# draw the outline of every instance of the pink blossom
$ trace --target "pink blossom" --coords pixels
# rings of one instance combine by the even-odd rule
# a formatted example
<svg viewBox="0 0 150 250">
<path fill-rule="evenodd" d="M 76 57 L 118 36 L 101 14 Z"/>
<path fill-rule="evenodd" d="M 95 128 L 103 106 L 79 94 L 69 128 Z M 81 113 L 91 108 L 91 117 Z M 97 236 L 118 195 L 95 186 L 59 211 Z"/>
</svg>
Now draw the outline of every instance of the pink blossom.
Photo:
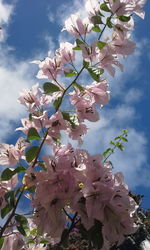
<svg viewBox="0 0 150 250">
<path fill-rule="evenodd" d="M 19 160 L 24 154 L 25 149 L 27 145 L 24 140 L 23 138 L 19 138 L 15 146 L 11 144 L 12 145 L 6 144 L 0 144 L 0 164 L 3 165 L 16 165 Z"/>
<path fill-rule="evenodd" d="M 136 46 L 134 42 L 129 40 L 130 39 L 124 38 L 123 40 L 119 38 L 115 37 L 112 42 L 111 45 L 114 50 L 115 53 L 123 56 L 124 57 L 129 55 L 133 53 L 135 49 L 135 45 Z"/>
<path fill-rule="evenodd" d="M 77 14 L 72 14 L 65 22 L 65 26 L 63 30 L 67 30 L 70 33 L 76 37 L 78 37 L 82 35 L 84 35 L 90 32 L 93 26 L 93 25 L 88 18 L 81 19 L 79 15 Z"/>
<path fill-rule="evenodd" d="M 4 242 L 2 248 L 2 250 L 21 250 L 24 245 L 24 241 L 22 235 L 18 232 L 14 232 L 8 236 L 4 237 Z"/>
<path fill-rule="evenodd" d="M 86 11 L 89 13 L 90 17 L 95 16 L 99 13 L 100 9 L 100 2 L 97 0 L 87 0 L 85 6 Z"/>
<path fill-rule="evenodd" d="M 40 104 L 38 96 L 38 84 L 34 85 L 33 85 L 31 89 L 31 90 L 24 89 L 21 93 L 20 91 L 20 97 L 18 99 L 20 103 L 26 106 L 29 112 L 31 112 L 36 109 L 36 108 L 40 106 Z"/>
<path fill-rule="evenodd" d="M 79 144 L 82 144 L 82 140 L 81 136 L 86 134 L 88 130 L 85 124 L 80 123 L 79 125 L 78 125 L 74 128 L 71 127 L 67 130 L 68 132 L 69 137 L 74 140 L 78 140 Z"/>
<path fill-rule="evenodd" d="M 76 46 L 68 42 L 62 42 L 64 43 L 60 43 L 60 47 L 57 51 L 56 49 L 56 53 L 61 59 L 63 64 L 67 64 L 74 61 L 75 59 L 75 50 L 72 49 Z"/>
<path fill-rule="evenodd" d="M 82 55 L 85 61 L 89 62 L 97 60 L 96 59 L 96 53 L 97 55 L 96 50 L 97 42 L 93 42 L 91 46 L 89 46 L 86 44 L 81 44 L 80 46 L 82 50 Z"/>
<path fill-rule="evenodd" d="M 61 58 L 58 56 L 53 57 L 55 58 L 51 58 L 47 57 L 41 62 L 39 64 L 40 71 L 38 72 L 37 77 L 38 78 L 40 79 L 47 78 L 54 80 L 56 79 L 58 75 L 60 75 L 63 69 L 63 64 L 62 66 Z"/>
<path fill-rule="evenodd" d="M 98 67 L 99 67 L 108 71 L 109 74 L 113 76 L 115 75 L 115 69 L 114 65 L 115 66 L 119 67 L 122 72 L 123 70 L 123 66 L 118 62 L 120 61 L 116 60 L 116 55 L 114 54 L 113 53 L 110 47 L 106 45 L 102 50 L 99 50 L 99 53 L 97 55 L 98 63 L 99 61 Z"/>
</svg>

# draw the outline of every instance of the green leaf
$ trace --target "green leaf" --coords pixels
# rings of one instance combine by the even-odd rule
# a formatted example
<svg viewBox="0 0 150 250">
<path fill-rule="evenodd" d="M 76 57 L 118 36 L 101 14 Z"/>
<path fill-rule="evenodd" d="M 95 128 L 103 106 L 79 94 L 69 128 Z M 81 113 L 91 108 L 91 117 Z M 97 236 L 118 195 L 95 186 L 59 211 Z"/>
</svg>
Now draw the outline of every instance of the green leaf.
<svg viewBox="0 0 150 250">
<path fill-rule="evenodd" d="M 83 65 L 85 69 L 86 67 L 86 69 L 90 66 L 90 62 L 88 62 L 84 60 L 83 61 Z"/>
<path fill-rule="evenodd" d="M 90 74 L 90 75 L 95 81 L 99 82 L 100 75 L 104 73 L 104 71 L 105 70 L 92 67 L 90 67 L 87 69 Z"/>
<path fill-rule="evenodd" d="M 39 150 L 39 147 L 38 146 L 34 146 L 32 147 L 25 153 L 26 159 L 28 163 L 35 159 L 35 157 L 36 157 Z"/>
<path fill-rule="evenodd" d="M 13 206 L 12 206 L 8 204 L 7 206 L 6 204 L 6 208 L 5 206 L 1 211 L 1 217 L 3 218 L 12 210 Z"/>
<path fill-rule="evenodd" d="M 124 137 L 122 137 L 122 140 L 126 142 L 128 142 L 128 139 Z"/>
<path fill-rule="evenodd" d="M 114 27 L 113 26 L 112 21 L 111 23 L 111 18 L 109 16 L 106 21 L 107 26 L 110 28 Z"/>
<path fill-rule="evenodd" d="M 28 140 L 30 140 L 41 139 L 41 138 L 37 131 L 34 127 L 31 127 L 28 132 L 27 139 Z"/>
<path fill-rule="evenodd" d="M 104 3 L 100 5 L 100 9 L 106 12 L 111 12 L 111 11 L 108 7 L 106 3 Z"/>
<path fill-rule="evenodd" d="M 97 44 L 98 47 L 101 51 L 107 43 L 106 42 L 98 41 Z"/>
<path fill-rule="evenodd" d="M 5 197 L 6 202 L 11 206 L 14 207 L 15 201 L 15 195 L 16 191 L 10 191 L 6 193 L 4 197 Z"/>
<path fill-rule="evenodd" d="M 98 16 L 94 16 L 91 18 L 92 24 L 93 22 L 95 27 L 97 24 L 103 24 L 101 17 L 102 16 L 100 16 L 96 15 Z"/>
<path fill-rule="evenodd" d="M 124 22 L 128 22 L 129 21 L 131 17 L 129 16 L 120 16 L 118 17 L 120 21 Z"/>
<path fill-rule="evenodd" d="M 84 44 L 84 42 L 79 39 L 76 39 L 76 43 L 78 47 L 79 46 L 82 44 Z"/>
<path fill-rule="evenodd" d="M 60 91 L 60 88 L 56 85 L 50 82 L 45 82 L 47 83 L 44 83 L 43 87 L 45 94 L 49 94 Z"/>
<path fill-rule="evenodd" d="M 62 99 L 63 98 L 59 97 L 54 101 L 54 105 L 53 103 L 55 110 L 59 110 L 58 109 L 61 103 Z"/>
<path fill-rule="evenodd" d="M 75 115 L 70 114 L 66 112 L 62 112 L 63 118 L 68 121 L 69 121 L 73 129 L 76 128 L 77 125 L 79 124 L 77 116 Z"/>
<path fill-rule="evenodd" d="M 68 71 L 70 72 L 64 72 L 65 76 L 68 77 L 72 77 L 78 74 L 77 71 L 73 70 Z"/>
<path fill-rule="evenodd" d="M 2 248 L 4 241 L 4 237 L 0 237 L 0 250 Z"/>
<path fill-rule="evenodd" d="M 77 87 L 80 91 L 84 91 L 85 88 L 79 84 L 75 82 L 71 85 Z"/>
<path fill-rule="evenodd" d="M 82 50 L 80 46 L 77 46 L 72 49 L 74 50 Z"/>
<path fill-rule="evenodd" d="M 25 172 L 26 169 L 24 167 L 20 165 L 21 166 L 19 166 L 15 169 L 6 168 L 2 173 L 1 176 L 1 180 L 3 181 L 10 180 L 12 177 L 14 175 L 21 172 Z"/>
<path fill-rule="evenodd" d="M 42 241 L 41 239 L 40 244 L 49 244 L 49 241 L 43 240 Z"/>
<path fill-rule="evenodd" d="M 101 32 L 101 28 L 100 30 L 99 26 L 96 25 L 96 26 L 91 29 L 95 32 Z"/>
<path fill-rule="evenodd" d="M 20 225 L 17 226 L 18 231 L 23 235 L 26 236 L 29 234 L 29 229 L 27 225 L 28 225 L 28 222 L 25 216 L 21 215 L 17 215 L 19 214 L 15 215 L 15 219 L 17 223 L 18 222 Z"/>
</svg>

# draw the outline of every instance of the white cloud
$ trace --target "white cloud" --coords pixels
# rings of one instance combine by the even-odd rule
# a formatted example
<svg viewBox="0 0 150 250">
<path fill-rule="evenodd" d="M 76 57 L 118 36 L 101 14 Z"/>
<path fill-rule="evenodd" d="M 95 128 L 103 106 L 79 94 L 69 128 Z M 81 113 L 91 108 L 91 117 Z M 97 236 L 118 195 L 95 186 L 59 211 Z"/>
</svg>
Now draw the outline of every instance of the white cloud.
<svg viewBox="0 0 150 250">
<path fill-rule="evenodd" d="M 0 26 L 2 29 L 0 31 L 0 42 L 4 41 L 6 39 L 7 35 L 6 28 L 8 25 L 10 21 L 10 18 L 13 12 L 14 6 L 13 4 L 7 4 L 3 2 L 5 1 L 1 0 L 0 1 Z"/>
</svg>

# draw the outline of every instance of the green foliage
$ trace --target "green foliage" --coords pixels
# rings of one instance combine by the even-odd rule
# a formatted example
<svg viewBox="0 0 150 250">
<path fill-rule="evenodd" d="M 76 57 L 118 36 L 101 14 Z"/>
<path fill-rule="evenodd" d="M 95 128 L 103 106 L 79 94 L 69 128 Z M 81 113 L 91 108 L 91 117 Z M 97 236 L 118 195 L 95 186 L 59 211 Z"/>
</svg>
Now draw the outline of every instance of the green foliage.
<svg viewBox="0 0 150 250">
<path fill-rule="evenodd" d="M 100 15 L 96 15 L 98 16 L 93 16 L 91 19 L 91 20 L 94 25 L 95 26 L 99 24 L 103 24 L 102 20 Z"/>
<path fill-rule="evenodd" d="M 104 70 L 99 68 L 92 67 L 88 67 L 87 69 L 90 75 L 95 81 L 99 82 L 100 75 L 101 76 L 104 72 Z"/>
<path fill-rule="evenodd" d="M 31 127 L 28 132 L 27 139 L 27 140 L 31 141 L 29 140 L 41 139 L 41 138 L 37 131 L 34 127 Z"/>
<path fill-rule="evenodd" d="M 70 72 L 64 72 L 65 76 L 68 77 L 72 77 L 78 74 L 77 71 L 73 70 L 68 71 Z"/>
<path fill-rule="evenodd" d="M 95 32 L 101 32 L 101 30 L 99 26 L 97 25 L 96 25 L 91 29 Z"/>
<path fill-rule="evenodd" d="M 37 154 L 39 151 L 39 147 L 38 146 L 34 146 L 32 147 L 25 153 L 26 159 L 26 160 L 28 163 L 35 159 L 37 155 Z"/>
<path fill-rule="evenodd" d="M 25 216 L 17 214 L 15 215 L 15 219 L 18 225 L 17 226 L 18 231 L 24 236 L 27 236 L 29 233 L 28 222 Z"/>
<path fill-rule="evenodd" d="M 97 44 L 98 48 L 101 50 L 104 48 L 107 43 L 100 41 L 98 41 Z"/>
<path fill-rule="evenodd" d="M 77 87 L 80 91 L 84 91 L 84 87 L 79 84 L 75 82 L 72 84 L 72 86 Z"/>
<path fill-rule="evenodd" d="M 105 152 L 103 152 L 103 155 L 105 158 L 104 162 L 109 158 L 111 154 L 113 154 L 116 148 L 117 148 L 122 151 L 124 151 L 124 147 L 123 142 L 128 142 L 127 135 L 128 137 L 128 130 L 123 130 L 121 135 L 120 135 L 116 137 L 115 137 L 113 141 L 109 141 L 111 142 L 109 144 L 113 146 L 112 148 L 108 147 L 110 148 L 107 148 Z"/>
<path fill-rule="evenodd" d="M 106 12 L 111 12 L 111 11 L 108 7 L 106 3 L 104 3 L 100 5 L 100 9 Z"/>
<path fill-rule="evenodd" d="M 12 210 L 13 206 L 9 204 L 7 204 L 1 211 L 1 218 L 3 218 Z"/>
<path fill-rule="evenodd" d="M 0 250 L 2 248 L 4 241 L 4 237 L 0 237 Z"/>
<path fill-rule="evenodd" d="M 60 91 L 60 88 L 56 85 L 50 82 L 45 82 L 43 86 L 44 92 L 46 94 L 52 94 L 52 93 Z"/>
<path fill-rule="evenodd" d="M 131 17 L 129 16 L 120 16 L 118 17 L 120 21 L 124 22 L 128 22 L 129 21 Z"/>
<path fill-rule="evenodd" d="M 21 166 L 16 167 L 18 168 L 13 169 L 7 168 L 2 172 L 1 177 L 1 181 L 6 181 L 11 179 L 13 175 L 23 172 L 25 172 L 26 169 L 24 167 L 20 165 Z"/>
<path fill-rule="evenodd" d="M 68 121 L 70 122 L 71 126 L 73 129 L 76 128 L 77 125 L 79 124 L 78 119 L 76 115 L 70 114 L 66 112 L 62 112 L 63 118 Z"/>
<path fill-rule="evenodd" d="M 55 110 L 59 110 L 58 109 L 61 104 L 62 99 L 63 98 L 59 97 L 53 102 L 55 103 L 53 103 Z"/>
</svg>

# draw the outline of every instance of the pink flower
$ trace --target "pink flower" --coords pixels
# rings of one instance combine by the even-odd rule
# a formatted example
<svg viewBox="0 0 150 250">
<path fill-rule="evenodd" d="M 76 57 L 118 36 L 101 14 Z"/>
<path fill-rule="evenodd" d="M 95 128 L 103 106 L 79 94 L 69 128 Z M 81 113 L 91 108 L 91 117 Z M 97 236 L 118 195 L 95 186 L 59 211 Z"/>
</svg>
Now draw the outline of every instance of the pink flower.
<svg viewBox="0 0 150 250">
<path fill-rule="evenodd" d="M 101 106 L 107 104 L 109 101 L 109 91 L 107 90 L 108 86 L 107 80 L 103 79 L 99 82 L 93 82 L 92 85 L 88 85 L 87 84 L 86 89 L 89 93 L 90 94 L 94 97 L 95 103 L 101 105 Z"/>
<path fill-rule="evenodd" d="M 60 47 L 57 51 L 56 49 L 56 54 L 60 57 L 63 64 L 67 64 L 74 61 L 75 59 L 75 50 L 72 49 L 76 46 L 68 42 L 62 42 L 64 43 L 60 43 Z"/>
<path fill-rule="evenodd" d="M 97 60 L 96 59 L 96 53 L 97 55 L 96 50 L 97 42 L 93 42 L 91 46 L 87 46 L 86 44 L 81 44 L 80 46 L 82 50 L 82 55 L 85 61 L 89 62 Z"/>
<path fill-rule="evenodd" d="M 87 128 L 85 124 L 80 123 L 79 125 L 78 125 L 74 128 L 70 127 L 70 129 L 69 127 L 67 131 L 69 136 L 72 140 L 78 140 L 79 144 L 82 144 L 82 140 L 81 136 L 86 134 L 88 129 Z"/>
<path fill-rule="evenodd" d="M 41 79 L 44 78 L 48 78 L 54 80 L 56 79 L 58 75 L 60 75 L 63 69 L 63 64 L 62 66 L 61 58 L 58 56 L 56 56 L 53 58 L 46 57 L 43 61 L 39 63 L 39 66 L 40 70 L 37 75 L 37 78 Z"/>
<path fill-rule="evenodd" d="M 87 0 L 85 6 L 86 11 L 89 13 L 90 17 L 95 16 L 99 13 L 100 9 L 100 4 L 98 0 Z"/>
<path fill-rule="evenodd" d="M 93 25 L 88 18 L 84 18 L 83 21 L 78 14 L 72 14 L 65 22 L 65 26 L 63 30 L 67 30 L 70 33 L 76 37 L 78 37 L 82 35 L 84 35 L 90 32 L 93 26 Z"/>
<path fill-rule="evenodd" d="M 110 47 L 106 45 L 101 51 L 100 49 L 97 55 L 98 63 L 99 61 L 98 67 L 99 67 L 108 71 L 109 74 L 113 76 L 115 75 L 115 69 L 114 65 L 115 66 L 119 67 L 121 71 L 123 71 L 123 67 L 118 61 L 117 59 L 116 61 L 116 56 L 113 52 Z"/>
<path fill-rule="evenodd" d="M 31 112 L 38 108 L 40 105 L 40 104 L 38 96 L 38 84 L 35 85 L 33 85 L 31 89 L 31 90 L 24 89 L 21 93 L 20 91 L 20 97 L 18 99 L 20 103 L 26 106 L 29 112 Z"/>
<path fill-rule="evenodd" d="M 4 237 L 4 242 L 2 248 L 2 250 L 21 250 L 24 245 L 24 241 L 22 236 L 19 232 L 15 232 L 15 230 L 13 233 L 8 236 Z"/>
<path fill-rule="evenodd" d="M 135 48 L 136 46 L 134 42 L 129 40 L 128 38 L 124 38 L 123 40 L 117 37 L 114 37 L 113 41 L 112 41 L 111 45 L 114 50 L 115 53 L 123 56 L 123 57 L 127 56 L 131 54 L 135 51 Z"/>
<path fill-rule="evenodd" d="M 21 157 L 24 155 L 25 147 L 26 149 L 27 144 L 25 143 L 23 138 L 19 138 L 15 146 L 11 144 L 12 145 L 6 144 L 0 144 L 0 164 L 3 165 L 16 165 Z"/>
</svg>

